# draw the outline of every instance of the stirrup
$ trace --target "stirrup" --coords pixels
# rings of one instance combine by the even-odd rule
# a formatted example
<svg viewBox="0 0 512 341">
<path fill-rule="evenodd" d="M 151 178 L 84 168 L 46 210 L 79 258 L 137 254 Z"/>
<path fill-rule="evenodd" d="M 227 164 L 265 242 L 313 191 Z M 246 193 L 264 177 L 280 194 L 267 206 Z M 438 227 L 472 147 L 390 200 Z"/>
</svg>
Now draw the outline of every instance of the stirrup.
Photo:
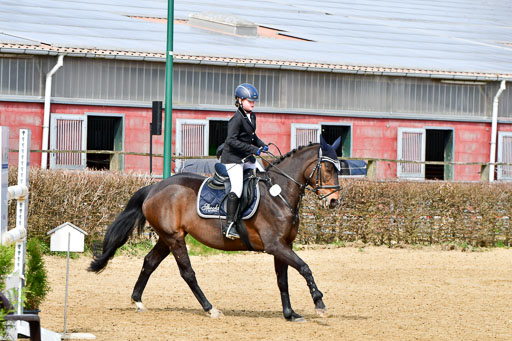
<svg viewBox="0 0 512 341">
<path fill-rule="evenodd" d="M 225 237 L 232 240 L 239 239 L 240 237 L 240 236 L 236 230 L 236 226 L 235 222 L 231 222 L 227 227 L 225 233 Z"/>
</svg>

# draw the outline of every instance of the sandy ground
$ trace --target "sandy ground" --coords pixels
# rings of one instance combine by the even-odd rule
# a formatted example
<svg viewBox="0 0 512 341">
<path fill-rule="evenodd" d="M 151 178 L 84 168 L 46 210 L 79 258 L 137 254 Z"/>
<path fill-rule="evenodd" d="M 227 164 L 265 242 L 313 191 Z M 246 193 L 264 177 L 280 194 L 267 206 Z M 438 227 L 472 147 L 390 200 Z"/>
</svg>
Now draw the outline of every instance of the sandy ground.
<svg viewBox="0 0 512 341">
<path fill-rule="evenodd" d="M 67 326 L 68 332 L 91 332 L 100 340 L 368 340 L 512 340 L 512 250 L 498 249 L 479 252 L 444 251 L 429 248 L 417 249 L 390 249 L 383 247 L 355 248 L 357 247 L 303 250 L 297 252 L 310 266 L 329 310 L 329 318 L 317 317 L 304 279 L 293 269 L 289 270 L 290 293 L 294 310 L 306 317 L 307 323 L 289 323 L 282 318 L 280 298 L 276 283 L 272 257 L 266 254 L 245 253 L 191 258 L 199 283 L 211 303 L 225 314 L 221 319 L 211 319 L 204 314 L 195 298 L 180 276 L 173 258 L 165 260 L 150 279 L 142 300 L 149 311 L 137 314 L 129 299 L 142 264 L 142 257 L 117 256 L 102 274 L 97 275 L 86 271 L 90 259 L 84 256 L 71 261 Z M 59 332 L 63 331 L 66 258 L 52 256 L 46 258 L 52 290 L 40 313 L 43 327 Z"/>
</svg>

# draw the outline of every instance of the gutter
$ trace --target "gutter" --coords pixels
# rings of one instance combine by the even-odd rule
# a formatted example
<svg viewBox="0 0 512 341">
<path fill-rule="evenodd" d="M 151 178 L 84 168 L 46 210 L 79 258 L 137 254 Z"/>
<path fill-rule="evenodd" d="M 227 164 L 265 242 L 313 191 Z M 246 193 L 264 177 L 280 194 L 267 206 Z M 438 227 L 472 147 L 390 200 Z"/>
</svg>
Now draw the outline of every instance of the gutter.
<svg viewBox="0 0 512 341">
<path fill-rule="evenodd" d="M 399 68 L 395 71 L 393 67 L 386 68 L 380 68 L 359 66 L 335 67 L 335 65 L 325 65 L 325 67 L 314 66 L 317 63 L 299 62 L 285 62 L 277 64 L 271 64 L 254 60 L 249 61 L 239 60 L 233 60 L 233 58 L 215 57 L 205 57 L 202 59 L 190 58 L 190 56 L 174 54 L 174 64 L 196 64 L 212 66 L 238 67 L 272 69 L 301 71 L 354 74 L 363 75 L 409 77 L 414 78 L 427 78 L 460 81 L 491 81 L 512 80 L 512 74 L 488 73 L 468 73 L 452 71 L 435 71 L 408 69 Z M 65 53 L 67 57 L 90 58 L 112 60 L 159 62 L 166 62 L 165 55 L 160 55 L 156 53 L 151 53 L 151 55 L 122 53 L 96 53 L 89 51 L 74 51 L 71 49 L 62 48 L 60 52 L 55 50 L 9 47 L 3 47 L 0 43 L 0 53 L 33 55 L 37 56 L 42 55 L 54 56 L 60 53 Z"/>
<path fill-rule="evenodd" d="M 63 59 L 65 55 L 61 54 L 58 56 L 58 60 L 54 67 L 46 75 L 45 95 L 44 106 L 43 136 L 42 139 L 42 148 L 41 169 L 47 169 L 48 157 L 48 153 L 44 152 L 48 150 L 49 125 L 50 117 L 50 104 L 52 85 L 52 78 L 59 68 L 63 66 Z"/>
<path fill-rule="evenodd" d="M 494 181 L 494 177 L 496 156 L 496 150 L 497 130 L 498 110 L 499 98 L 502 93 L 506 88 L 506 80 L 502 80 L 499 88 L 493 100 L 492 119 L 491 140 L 490 145 L 491 143 L 490 150 L 490 161 L 489 182 Z"/>
</svg>

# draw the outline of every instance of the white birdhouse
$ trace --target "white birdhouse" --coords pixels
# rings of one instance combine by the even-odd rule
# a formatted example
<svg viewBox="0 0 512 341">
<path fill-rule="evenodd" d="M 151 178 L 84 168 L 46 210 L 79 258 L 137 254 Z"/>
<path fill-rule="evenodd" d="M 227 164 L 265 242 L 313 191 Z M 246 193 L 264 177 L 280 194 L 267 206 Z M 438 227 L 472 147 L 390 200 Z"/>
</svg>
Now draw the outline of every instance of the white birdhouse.
<svg viewBox="0 0 512 341">
<path fill-rule="evenodd" d="M 84 238 L 87 233 L 81 229 L 70 222 L 67 222 L 47 232 L 47 235 L 51 235 L 50 247 L 50 251 L 60 251 L 64 252 L 68 251 L 68 242 L 69 244 L 69 252 L 84 252 Z"/>
</svg>

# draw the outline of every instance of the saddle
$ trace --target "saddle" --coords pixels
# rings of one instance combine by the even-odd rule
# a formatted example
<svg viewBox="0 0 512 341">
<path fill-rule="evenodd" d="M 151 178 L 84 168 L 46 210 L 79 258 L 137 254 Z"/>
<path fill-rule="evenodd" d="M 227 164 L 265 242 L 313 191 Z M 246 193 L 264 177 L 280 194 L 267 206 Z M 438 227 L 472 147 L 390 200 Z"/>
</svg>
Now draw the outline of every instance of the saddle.
<svg viewBox="0 0 512 341">
<path fill-rule="evenodd" d="M 231 188 L 228 174 L 225 165 L 218 162 L 215 166 L 215 172 L 214 176 L 204 180 L 199 190 L 197 202 L 197 212 L 200 217 L 205 218 L 226 218 L 226 198 Z M 253 170 L 244 170 L 244 182 L 242 194 L 236 214 L 236 220 L 238 225 L 238 229 L 242 242 L 246 245 L 249 250 L 254 250 L 249 238 L 248 233 L 243 220 L 251 218 L 257 210 L 260 199 L 260 193 L 258 185 L 260 178 L 255 175 Z"/>
<path fill-rule="evenodd" d="M 231 187 L 228 174 L 225 165 L 218 162 L 215 166 L 215 172 L 214 176 L 204 180 L 199 190 L 197 202 L 197 211 L 199 216 L 203 218 L 226 218 L 225 198 L 230 191 Z M 257 185 L 259 180 L 255 175 L 253 170 L 244 170 L 244 183 L 237 213 L 237 217 L 245 220 L 251 218 L 255 213 L 259 204 L 260 194 L 259 189 Z"/>
</svg>

